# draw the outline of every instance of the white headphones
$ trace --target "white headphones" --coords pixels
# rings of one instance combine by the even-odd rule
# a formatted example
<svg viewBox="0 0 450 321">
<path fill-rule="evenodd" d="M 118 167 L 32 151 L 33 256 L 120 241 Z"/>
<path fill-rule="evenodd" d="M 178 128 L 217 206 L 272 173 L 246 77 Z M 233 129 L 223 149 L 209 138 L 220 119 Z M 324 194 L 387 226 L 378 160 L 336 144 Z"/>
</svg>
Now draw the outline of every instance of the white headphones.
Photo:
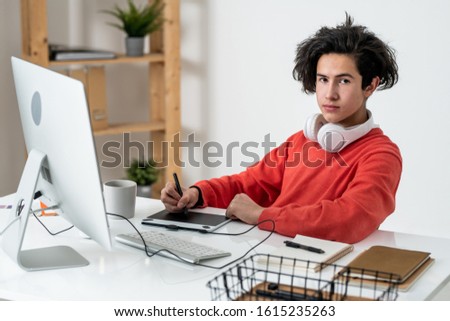
<svg viewBox="0 0 450 321">
<path fill-rule="evenodd" d="M 358 125 L 346 128 L 340 125 L 331 123 L 327 123 L 322 114 L 314 114 L 307 119 L 304 130 L 304 135 L 312 141 L 317 142 L 325 150 L 332 153 L 338 152 L 351 143 L 365 135 L 372 129 L 378 127 L 378 125 L 374 124 L 373 118 L 371 113 L 368 109 L 368 119 L 365 123 Z"/>
</svg>

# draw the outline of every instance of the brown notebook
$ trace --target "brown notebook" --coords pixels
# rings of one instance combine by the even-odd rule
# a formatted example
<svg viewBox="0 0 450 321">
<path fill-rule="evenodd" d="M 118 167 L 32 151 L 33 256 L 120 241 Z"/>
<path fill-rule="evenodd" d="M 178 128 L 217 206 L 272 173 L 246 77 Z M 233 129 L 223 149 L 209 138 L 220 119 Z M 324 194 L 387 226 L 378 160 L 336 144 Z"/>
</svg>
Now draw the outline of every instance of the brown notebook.
<svg viewBox="0 0 450 321">
<path fill-rule="evenodd" d="M 381 278 L 380 274 L 374 272 L 391 273 L 399 276 L 398 283 L 402 283 L 424 264 L 429 259 L 430 253 L 426 252 L 402 249 L 383 246 L 373 246 L 364 252 L 363 252 L 347 265 L 352 271 L 352 267 L 359 275 L 364 268 L 364 274 L 363 278 L 374 277 Z"/>
<path fill-rule="evenodd" d="M 362 279 L 356 276 L 352 276 L 348 281 L 353 285 L 358 286 L 362 286 L 373 289 L 376 288 L 380 290 L 386 289 L 394 283 L 399 291 L 404 292 L 408 291 L 410 288 L 434 262 L 435 260 L 430 257 L 402 283 L 395 283 L 394 280 L 390 281 L 382 281 L 371 279 L 370 280 L 366 279 Z"/>
</svg>

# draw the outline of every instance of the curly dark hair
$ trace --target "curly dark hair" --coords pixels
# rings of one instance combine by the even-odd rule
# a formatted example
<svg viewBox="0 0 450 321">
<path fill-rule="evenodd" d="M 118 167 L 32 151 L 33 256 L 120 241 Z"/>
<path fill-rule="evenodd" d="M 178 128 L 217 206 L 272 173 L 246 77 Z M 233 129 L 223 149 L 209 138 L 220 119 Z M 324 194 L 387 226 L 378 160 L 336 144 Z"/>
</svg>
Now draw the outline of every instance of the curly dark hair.
<svg viewBox="0 0 450 321">
<path fill-rule="evenodd" d="M 317 31 L 314 35 L 300 43 L 297 47 L 293 77 L 302 83 L 304 92 L 309 94 L 316 92 L 316 83 L 317 63 L 322 55 L 332 53 L 351 55 L 354 59 L 358 70 L 362 77 L 362 88 L 365 89 L 371 82 L 374 77 L 378 76 L 381 80 L 377 90 L 382 90 L 390 88 L 396 84 L 398 80 L 398 67 L 395 58 L 395 51 L 364 26 L 357 25 L 353 25 L 353 18 L 346 13 L 346 21 L 342 24 L 335 27 L 336 28 L 323 27 Z"/>
</svg>

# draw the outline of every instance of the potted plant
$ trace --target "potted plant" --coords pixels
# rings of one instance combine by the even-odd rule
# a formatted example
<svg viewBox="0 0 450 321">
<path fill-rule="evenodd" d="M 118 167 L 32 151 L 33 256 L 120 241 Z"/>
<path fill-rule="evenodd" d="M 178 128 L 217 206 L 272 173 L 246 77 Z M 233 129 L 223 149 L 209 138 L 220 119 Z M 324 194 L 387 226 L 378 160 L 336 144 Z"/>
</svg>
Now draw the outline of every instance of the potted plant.
<svg viewBox="0 0 450 321">
<path fill-rule="evenodd" d="M 146 197 L 150 197 L 151 189 L 151 185 L 155 183 L 158 179 L 159 171 L 156 164 L 153 160 L 144 161 L 135 159 L 132 162 L 130 167 L 126 170 L 127 178 L 137 183 L 137 196 Z"/>
<path fill-rule="evenodd" d="M 164 21 L 163 14 L 164 5 L 162 0 L 155 0 L 151 5 L 147 5 L 138 8 L 132 0 L 128 0 L 128 8 L 124 9 L 121 8 L 116 4 L 113 10 L 103 10 L 103 13 L 109 14 L 118 19 L 120 23 L 108 23 L 111 25 L 125 32 L 127 36 L 125 41 L 126 45 L 126 54 L 129 56 L 142 56 L 144 49 L 144 40 L 145 36 L 160 29 Z"/>
</svg>

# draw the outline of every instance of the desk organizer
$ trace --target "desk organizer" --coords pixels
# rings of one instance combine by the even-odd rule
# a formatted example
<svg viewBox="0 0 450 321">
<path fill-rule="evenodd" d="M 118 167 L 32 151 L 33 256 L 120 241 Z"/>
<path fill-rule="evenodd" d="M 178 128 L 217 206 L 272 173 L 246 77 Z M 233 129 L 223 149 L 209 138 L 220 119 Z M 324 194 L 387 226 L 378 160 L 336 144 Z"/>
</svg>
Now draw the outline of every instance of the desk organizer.
<svg viewBox="0 0 450 321">
<path fill-rule="evenodd" d="M 338 301 L 343 300 L 347 301 L 360 300 L 397 300 L 399 276 L 391 274 L 374 271 L 354 269 L 334 264 L 322 264 L 318 272 L 308 269 L 314 262 L 292 258 L 263 254 L 256 254 L 246 259 L 225 271 L 207 283 L 211 291 L 211 297 L 213 301 L 226 300 L 251 301 L 282 300 L 313 301 L 317 300 L 324 301 Z"/>
</svg>

